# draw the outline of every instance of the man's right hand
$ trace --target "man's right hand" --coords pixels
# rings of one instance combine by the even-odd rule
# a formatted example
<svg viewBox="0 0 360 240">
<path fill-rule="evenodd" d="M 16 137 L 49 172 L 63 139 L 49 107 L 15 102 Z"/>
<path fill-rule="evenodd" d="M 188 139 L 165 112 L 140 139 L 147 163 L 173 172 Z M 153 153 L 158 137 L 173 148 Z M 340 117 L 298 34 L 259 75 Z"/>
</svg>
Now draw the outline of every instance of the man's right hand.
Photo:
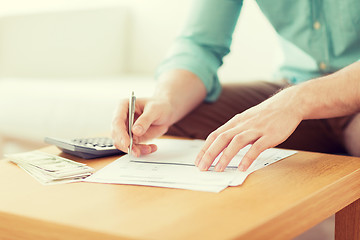
<svg viewBox="0 0 360 240">
<path fill-rule="evenodd" d="M 161 136 L 166 133 L 171 123 L 171 117 L 173 110 L 171 105 L 166 98 L 141 98 L 136 100 L 135 109 L 135 119 L 132 131 L 134 144 L 132 151 L 135 156 L 145 155 L 153 152 L 157 150 L 156 144 L 143 144 L 147 141 Z M 112 136 L 115 146 L 123 152 L 127 152 L 130 144 L 130 140 L 128 130 L 128 122 L 129 100 L 124 98 L 119 105 L 114 116 L 112 124 Z"/>
<path fill-rule="evenodd" d="M 145 155 L 156 151 L 157 147 L 152 144 L 145 144 L 143 143 L 154 138 L 159 137 L 166 133 L 169 127 L 187 114 L 205 99 L 206 95 L 206 88 L 200 79 L 194 74 L 186 70 L 176 69 L 167 72 L 161 75 L 158 80 L 158 84 L 152 98 L 143 98 L 137 99 L 135 106 L 135 120 L 132 131 L 134 143 L 132 151 L 135 156 Z M 116 147 L 122 151 L 127 152 L 130 144 L 128 129 L 128 122 L 129 100 L 127 99 L 120 102 L 113 119 L 112 128 L 112 137 Z"/>
</svg>

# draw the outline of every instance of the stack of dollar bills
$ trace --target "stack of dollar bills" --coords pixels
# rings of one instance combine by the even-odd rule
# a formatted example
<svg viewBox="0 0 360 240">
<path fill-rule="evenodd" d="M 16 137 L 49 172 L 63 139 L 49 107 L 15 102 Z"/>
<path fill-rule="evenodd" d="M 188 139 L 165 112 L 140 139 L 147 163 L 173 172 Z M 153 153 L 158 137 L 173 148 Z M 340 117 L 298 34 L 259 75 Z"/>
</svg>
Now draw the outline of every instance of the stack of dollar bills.
<svg viewBox="0 0 360 240">
<path fill-rule="evenodd" d="M 94 169 L 84 164 L 77 162 L 61 157 L 47 153 L 39 151 L 33 151 L 29 152 L 5 155 L 9 160 L 13 162 L 23 169 L 41 183 L 45 185 L 51 184 L 72 182 L 79 181 L 91 175 L 94 171 Z"/>
</svg>

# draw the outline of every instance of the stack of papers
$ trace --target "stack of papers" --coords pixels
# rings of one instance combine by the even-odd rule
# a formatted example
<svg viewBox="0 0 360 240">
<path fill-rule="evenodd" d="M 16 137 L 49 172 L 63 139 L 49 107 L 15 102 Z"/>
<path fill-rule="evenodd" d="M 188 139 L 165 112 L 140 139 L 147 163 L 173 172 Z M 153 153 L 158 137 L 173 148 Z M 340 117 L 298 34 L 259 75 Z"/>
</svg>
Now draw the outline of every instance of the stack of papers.
<svg viewBox="0 0 360 240">
<path fill-rule="evenodd" d="M 215 192 L 219 192 L 229 186 L 236 186 L 241 185 L 249 174 L 255 171 L 296 153 L 296 151 L 276 149 L 269 149 L 265 151 L 257 158 L 246 172 L 240 172 L 237 168 L 242 158 L 248 150 L 250 145 L 241 150 L 230 163 L 224 172 L 215 172 L 214 168 L 220 156 L 217 158 L 208 171 L 201 171 L 193 164 L 198 153 L 205 142 L 201 140 L 187 140 L 159 139 L 154 143 L 158 145 L 158 151 L 152 154 L 137 158 L 129 155 L 123 156 L 84 180 L 88 182 L 124 184 L 164 187 L 186 189 L 201 191 Z"/>
<path fill-rule="evenodd" d="M 84 164 L 80 163 L 64 158 L 54 155 L 38 151 L 29 152 L 7 155 L 8 158 L 22 168 L 41 183 L 45 185 L 59 183 L 65 183 L 79 181 L 91 175 L 94 171 L 94 169 Z"/>
</svg>

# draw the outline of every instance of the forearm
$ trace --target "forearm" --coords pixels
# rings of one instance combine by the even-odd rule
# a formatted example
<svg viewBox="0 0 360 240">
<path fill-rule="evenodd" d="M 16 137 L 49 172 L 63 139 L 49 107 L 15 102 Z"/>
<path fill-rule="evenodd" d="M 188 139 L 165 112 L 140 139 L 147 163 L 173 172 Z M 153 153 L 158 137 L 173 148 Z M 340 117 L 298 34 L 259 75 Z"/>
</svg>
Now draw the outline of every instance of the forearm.
<svg viewBox="0 0 360 240">
<path fill-rule="evenodd" d="M 154 97 L 159 98 L 163 98 L 171 104 L 173 111 L 171 118 L 171 124 L 175 123 L 192 110 L 202 102 L 203 102 L 206 96 L 206 89 L 202 81 L 194 74 L 186 70 L 177 69 L 166 72 L 160 75 L 158 85 L 154 94 Z"/>
<path fill-rule="evenodd" d="M 357 62 L 346 67 L 335 73 L 294 86 L 284 90 L 288 94 L 283 94 L 288 97 L 288 101 L 293 105 L 293 107 L 298 109 L 303 120 L 308 119 L 315 119 L 330 118 L 348 115 L 360 111 L 360 62 Z"/>
</svg>

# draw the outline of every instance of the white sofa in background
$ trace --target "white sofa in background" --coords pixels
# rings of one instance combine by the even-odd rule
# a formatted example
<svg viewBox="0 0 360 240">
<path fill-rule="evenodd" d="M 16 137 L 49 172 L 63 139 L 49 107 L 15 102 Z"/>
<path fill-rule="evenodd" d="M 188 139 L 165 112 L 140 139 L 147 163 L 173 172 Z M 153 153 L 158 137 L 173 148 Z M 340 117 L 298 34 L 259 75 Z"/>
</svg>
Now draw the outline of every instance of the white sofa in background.
<svg viewBox="0 0 360 240">
<path fill-rule="evenodd" d="M 109 132 L 113 112 L 119 100 L 130 95 L 133 89 L 139 97 L 150 94 L 154 85 L 152 75 L 126 74 L 129 51 L 126 45 L 128 39 L 128 18 L 126 8 L 117 7 L 94 9 L 73 10 L 0 17 L 0 138 L 25 143 L 38 146 L 43 145 L 43 137 L 48 136 L 68 137 L 91 136 Z"/>
<path fill-rule="evenodd" d="M 123 78 L 119 77 L 111 78 L 92 79 L 80 81 L 76 79 L 52 79 L 51 81 L 42 79 L 3 79 L 0 82 L 0 107 L 1 111 L 0 128 L 0 132 L 2 136 L 15 138 L 34 142 L 40 144 L 45 136 L 71 137 L 88 136 L 109 132 L 110 128 L 112 115 L 120 99 L 128 97 L 133 89 L 138 96 L 145 96 L 150 94 L 154 86 L 154 81 L 149 77 L 142 77 L 128 76 Z"/>
<path fill-rule="evenodd" d="M 76 2 L 70 0 L 54 1 L 50 4 L 46 1 L 37 0 L 29 4 L 25 2 L 17 7 L 43 5 L 49 9 L 25 11 L 3 13 L 5 6 L 0 10 L 0 149 L 3 142 L 28 143 L 29 146 L 42 146 L 44 136 L 71 137 L 96 135 L 109 132 L 112 114 L 119 99 L 127 97 L 133 89 L 138 97 L 151 94 L 155 84 L 153 76 L 156 67 L 164 56 L 171 42 L 176 36 L 187 14 L 190 1 L 174 0 L 173 2 L 165 0 L 141 1 L 124 0 L 110 1 L 83 1 L 80 6 L 56 9 L 55 4 L 71 4 Z M 219 72 L 221 80 L 256 79 L 269 79 L 273 69 L 279 61 L 276 52 L 276 37 L 253 1 L 246 1 L 244 5 L 245 10 L 239 24 L 239 28 L 235 33 L 232 53 L 225 58 L 225 65 Z M 255 46 L 249 48 L 250 42 Z"/>
</svg>

